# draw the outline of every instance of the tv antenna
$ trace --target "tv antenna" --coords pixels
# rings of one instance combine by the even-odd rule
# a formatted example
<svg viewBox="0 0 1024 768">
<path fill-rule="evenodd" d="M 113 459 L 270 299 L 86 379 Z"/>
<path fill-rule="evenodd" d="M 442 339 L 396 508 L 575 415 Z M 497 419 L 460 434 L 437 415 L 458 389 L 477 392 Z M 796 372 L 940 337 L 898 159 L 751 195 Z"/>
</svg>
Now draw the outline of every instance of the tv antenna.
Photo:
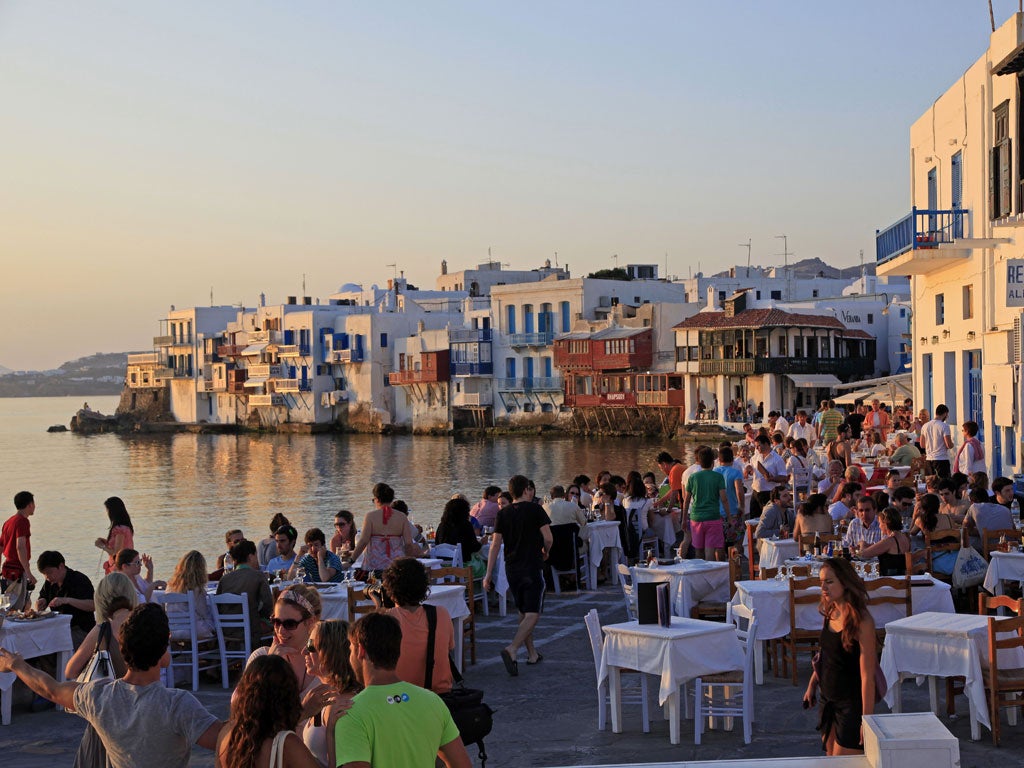
<svg viewBox="0 0 1024 768">
<path fill-rule="evenodd" d="M 302 296 L 305 297 L 306 293 L 306 275 L 304 272 L 302 275 Z"/>
<path fill-rule="evenodd" d="M 752 240 L 748 238 L 748 241 L 745 243 L 738 244 L 739 247 L 745 247 L 748 252 L 747 264 L 748 270 L 751 265 L 751 258 Z"/>
<path fill-rule="evenodd" d="M 210 307 L 214 306 L 214 295 L 213 288 L 211 285 L 210 292 Z"/>
<path fill-rule="evenodd" d="M 613 254 L 614 255 L 610 258 L 614 259 L 616 270 L 618 267 L 618 261 L 619 257 L 618 254 Z"/>
<path fill-rule="evenodd" d="M 397 263 L 389 263 L 391 264 L 386 264 L 385 267 L 391 267 L 393 270 L 393 276 L 396 280 L 397 278 Z"/>
<path fill-rule="evenodd" d="M 784 266 L 788 266 L 788 255 L 796 255 L 793 253 L 788 251 L 788 240 L 787 235 L 783 234 L 775 236 L 775 239 L 782 239 L 784 242 L 784 250 L 783 254 L 775 254 L 778 255 L 782 255 L 784 258 Z"/>
</svg>

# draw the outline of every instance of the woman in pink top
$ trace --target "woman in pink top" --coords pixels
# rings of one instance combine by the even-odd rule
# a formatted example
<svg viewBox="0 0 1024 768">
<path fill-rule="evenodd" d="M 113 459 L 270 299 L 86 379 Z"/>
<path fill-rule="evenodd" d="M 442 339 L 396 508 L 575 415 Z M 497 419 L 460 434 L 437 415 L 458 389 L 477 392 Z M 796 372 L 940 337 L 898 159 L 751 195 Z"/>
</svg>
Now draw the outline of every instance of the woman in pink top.
<svg viewBox="0 0 1024 768">
<path fill-rule="evenodd" d="M 104 501 L 110 524 L 107 537 L 95 539 L 95 546 L 103 550 L 108 556 L 107 561 L 103 563 L 104 572 L 108 574 L 115 569 L 115 556 L 121 549 L 134 549 L 134 531 L 130 517 L 122 499 L 118 497 L 110 497 Z"/>
</svg>

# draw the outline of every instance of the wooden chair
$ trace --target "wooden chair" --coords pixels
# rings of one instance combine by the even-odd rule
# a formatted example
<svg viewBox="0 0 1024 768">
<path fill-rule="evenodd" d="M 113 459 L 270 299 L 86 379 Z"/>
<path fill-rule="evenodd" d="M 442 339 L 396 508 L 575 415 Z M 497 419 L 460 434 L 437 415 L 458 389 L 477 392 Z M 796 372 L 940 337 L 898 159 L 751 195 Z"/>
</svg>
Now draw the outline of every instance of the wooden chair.
<svg viewBox="0 0 1024 768">
<path fill-rule="evenodd" d="M 465 596 L 470 613 L 463 623 L 463 667 L 465 663 L 465 653 L 467 644 L 464 639 L 469 639 L 470 659 L 472 664 L 476 664 L 475 601 L 472 569 L 468 567 L 459 568 L 451 567 L 443 567 L 429 571 L 430 580 L 432 584 L 459 584 L 465 587 Z"/>
<path fill-rule="evenodd" d="M 759 555 L 757 545 L 757 541 L 754 536 L 756 526 L 745 524 L 746 530 L 746 547 L 747 551 L 749 579 L 754 580 L 758 578 L 759 568 Z"/>
<path fill-rule="evenodd" d="M 1001 650 L 1019 649 L 1024 653 L 1024 617 L 1002 618 L 988 617 L 988 665 L 983 663 L 982 669 L 989 698 L 989 710 L 993 743 L 998 747 L 1000 740 L 1000 712 L 1002 708 L 1017 707 L 1024 707 L 1024 698 L 1019 698 L 1024 692 L 1024 668 L 1000 668 L 998 655 Z"/>
<path fill-rule="evenodd" d="M 842 536 L 834 534 L 812 534 L 802 534 L 799 543 L 801 556 L 813 552 L 815 538 L 817 535 L 823 550 L 827 545 L 829 541 L 842 541 Z"/>
<path fill-rule="evenodd" d="M 810 576 L 810 566 L 806 565 L 794 565 L 787 567 L 792 575 L 797 578 L 806 578 Z M 778 575 L 779 567 L 767 567 L 760 570 L 760 578 L 765 579 L 773 579 Z"/>
<path fill-rule="evenodd" d="M 979 615 L 987 615 L 996 610 L 1004 607 L 1016 616 L 1024 616 L 1024 598 L 1018 599 L 1013 599 L 1004 595 L 996 596 L 992 596 L 982 593 L 979 596 Z"/>
<path fill-rule="evenodd" d="M 347 596 L 348 602 L 348 620 L 350 624 L 355 622 L 360 617 L 377 611 L 377 607 L 372 600 L 366 593 L 364 587 L 356 588 L 349 584 Z"/>
<path fill-rule="evenodd" d="M 1009 541 L 1020 545 L 1022 540 L 1022 532 L 1014 528 L 1008 529 L 989 529 L 981 532 L 981 537 L 983 549 L 983 557 L 987 560 L 989 560 L 993 551 L 998 551 L 999 542 L 1003 536 Z"/>
<path fill-rule="evenodd" d="M 929 571 L 930 550 L 926 549 L 922 549 L 917 551 L 905 553 L 906 565 L 906 573 L 912 575 L 921 575 Z"/>
<path fill-rule="evenodd" d="M 932 532 L 924 531 L 924 536 L 927 554 L 926 563 L 927 570 L 936 578 L 947 583 L 951 583 L 951 574 L 936 573 L 933 564 L 934 557 L 942 552 L 957 551 L 961 548 L 962 535 L 960 529 L 952 528 Z"/>
<path fill-rule="evenodd" d="M 905 617 L 912 616 L 911 575 L 909 571 L 904 577 L 884 577 L 867 580 L 864 583 L 868 598 L 868 610 L 875 606 L 885 604 L 902 605 L 905 611 Z M 884 643 L 885 633 L 884 628 L 876 628 L 876 635 L 880 647 Z M 882 590 L 887 590 L 883 594 Z"/>
<path fill-rule="evenodd" d="M 782 669 L 784 675 L 790 663 L 792 666 L 792 684 L 797 686 L 798 678 L 797 663 L 799 651 L 802 649 L 811 653 L 819 649 L 820 628 L 810 629 L 801 629 L 797 627 L 797 607 L 804 605 L 816 605 L 821 601 L 820 580 L 816 578 L 794 578 L 789 581 L 789 600 L 790 632 L 782 640 Z M 777 666 L 776 671 L 777 676 L 779 671 Z"/>
<path fill-rule="evenodd" d="M 727 621 L 727 601 L 700 601 L 691 608 L 691 617 L 698 619 Z M 741 558 L 739 550 L 732 546 L 729 550 L 729 593 L 730 599 L 735 593 L 735 584 L 741 571 Z"/>
</svg>

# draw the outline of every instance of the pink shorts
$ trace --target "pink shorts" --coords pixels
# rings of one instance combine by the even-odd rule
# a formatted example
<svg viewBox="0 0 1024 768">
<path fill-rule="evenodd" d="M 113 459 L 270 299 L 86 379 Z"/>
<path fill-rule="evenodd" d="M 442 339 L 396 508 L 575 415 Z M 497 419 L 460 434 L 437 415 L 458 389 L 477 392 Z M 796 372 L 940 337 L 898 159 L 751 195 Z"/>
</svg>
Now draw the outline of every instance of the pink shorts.
<svg viewBox="0 0 1024 768">
<path fill-rule="evenodd" d="M 692 535 L 692 546 L 696 549 L 725 548 L 724 527 L 721 519 L 706 521 L 689 521 Z"/>
</svg>

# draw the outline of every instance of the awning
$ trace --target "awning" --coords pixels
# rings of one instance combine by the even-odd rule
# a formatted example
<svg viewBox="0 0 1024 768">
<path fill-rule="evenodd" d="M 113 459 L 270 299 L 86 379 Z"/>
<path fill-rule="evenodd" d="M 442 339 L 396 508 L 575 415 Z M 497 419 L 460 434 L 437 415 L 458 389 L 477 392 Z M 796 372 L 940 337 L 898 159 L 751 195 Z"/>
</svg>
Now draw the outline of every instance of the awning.
<svg viewBox="0 0 1024 768">
<path fill-rule="evenodd" d="M 247 355 L 253 355 L 261 353 L 269 344 L 266 342 L 261 342 L 246 346 L 241 352 L 240 354 L 244 356 Z"/>
<path fill-rule="evenodd" d="M 247 388 L 254 388 L 262 386 L 267 383 L 267 378 L 263 377 L 254 377 L 248 379 L 244 382 L 243 386 Z"/>
<path fill-rule="evenodd" d="M 831 388 L 842 383 L 836 376 L 829 374 L 788 374 L 787 376 L 797 388 Z"/>
<path fill-rule="evenodd" d="M 874 388 L 858 390 L 843 393 L 834 397 L 834 402 L 841 405 L 852 404 L 858 401 L 869 402 L 874 399 L 883 399 L 876 396 L 879 391 Z"/>
</svg>

